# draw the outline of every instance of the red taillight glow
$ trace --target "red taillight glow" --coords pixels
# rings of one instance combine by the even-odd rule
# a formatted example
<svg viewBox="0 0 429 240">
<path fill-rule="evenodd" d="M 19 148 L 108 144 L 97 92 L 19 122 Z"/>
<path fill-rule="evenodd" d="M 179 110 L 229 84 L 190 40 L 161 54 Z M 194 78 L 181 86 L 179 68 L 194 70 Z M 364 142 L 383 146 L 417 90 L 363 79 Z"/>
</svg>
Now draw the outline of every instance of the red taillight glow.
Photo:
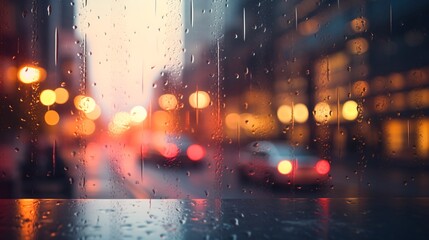
<svg viewBox="0 0 429 240">
<path fill-rule="evenodd" d="M 330 165 L 328 161 L 326 160 L 319 160 L 316 164 L 316 169 L 317 173 L 321 174 L 322 175 L 327 174 L 330 170 Z"/>
<path fill-rule="evenodd" d="M 179 153 L 179 149 L 176 144 L 172 143 L 166 143 L 162 149 L 161 148 L 161 153 L 164 157 L 168 158 L 172 158 L 177 157 L 178 153 Z"/>
<path fill-rule="evenodd" d="M 188 156 L 190 160 L 194 161 L 198 161 L 202 159 L 205 155 L 206 153 L 204 147 L 201 147 L 203 146 L 196 144 L 192 144 L 194 145 L 189 146 L 187 150 L 187 156 Z"/>
<path fill-rule="evenodd" d="M 277 168 L 279 172 L 280 173 L 285 175 L 291 173 L 293 168 L 293 166 L 291 162 L 287 160 L 282 160 L 284 161 L 279 162 L 277 166 Z"/>
</svg>

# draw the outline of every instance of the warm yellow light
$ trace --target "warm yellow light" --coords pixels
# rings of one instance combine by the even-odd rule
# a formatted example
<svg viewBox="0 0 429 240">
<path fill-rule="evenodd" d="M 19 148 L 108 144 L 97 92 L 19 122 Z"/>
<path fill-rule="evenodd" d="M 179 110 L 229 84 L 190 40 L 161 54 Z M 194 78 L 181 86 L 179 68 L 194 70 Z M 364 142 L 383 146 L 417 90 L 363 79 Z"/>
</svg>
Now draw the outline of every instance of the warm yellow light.
<svg viewBox="0 0 429 240">
<path fill-rule="evenodd" d="M 346 102 L 345 102 L 342 109 L 342 114 L 344 119 L 351 121 L 356 119 L 358 115 L 358 105 L 355 101 L 351 100 L 350 100 Z"/>
<path fill-rule="evenodd" d="M 64 88 L 58 88 L 54 90 L 56 97 L 56 98 L 55 102 L 59 104 L 63 104 L 67 102 L 69 98 L 69 95 L 68 91 Z"/>
<path fill-rule="evenodd" d="M 315 120 L 318 122 L 327 122 L 332 116 L 331 108 L 330 108 L 329 104 L 328 104 L 324 102 L 321 102 L 317 103 L 314 109 L 314 112 L 313 112 Z"/>
<path fill-rule="evenodd" d="M 78 133 L 82 135 L 90 135 L 94 133 L 96 128 L 95 124 L 92 120 L 88 119 L 85 119 L 81 121 L 78 126 Z"/>
<path fill-rule="evenodd" d="M 366 18 L 362 17 L 360 17 L 353 19 L 350 23 L 350 25 L 353 31 L 358 33 L 361 32 L 362 32 L 368 29 L 368 22 Z"/>
<path fill-rule="evenodd" d="M 208 93 L 204 91 L 197 91 L 193 93 L 192 93 L 189 98 L 189 102 L 192 108 L 202 109 L 205 108 L 209 105 L 210 101 L 210 97 Z"/>
<path fill-rule="evenodd" d="M 59 114 L 55 111 L 54 110 L 50 110 L 45 113 L 44 117 L 46 124 L 50 125 L 52 125 L 50 126 L 55 125 L 59 122 L 60 118 Z"/>
<path fill-rule="evenodd" d="M 46 75 L 46 71 L 43 69 L 38 67 L 27 65 L 22 67 L 21 67 L 19 71 L 18 72 L 18 79 L 22 82 L 26 84 L 29 84 L 42 81 L 45 79 Z"/>
<path fill-rule="evenodd" d="M 95 120 L 99 118 L 101 114 L 101 108 L 97 105 L 96 105 L 93 111 L 89 112 L 90 113 L 85 113 L 85 115 L 88 119 Z"/>
<path fill-rule="evenodd" d="M 347 46 L 349 51 L 353 54 L 359 55 L 364 53 L 367 52 L 369 46 L 368 41 L 364 38 L 357 38 L 347 42 Z"/>
<path fill-rule="evenodd" d="M 39 211 L 41 207 L 39 200 L 35 199 L 20 199 L 15 201 L 17 210 L 16 214 L 22 219 L 25 219 L 25 222 L 20 225 L 19 231 L 18 239 L 35 239 L 37 235 L 38 231 L 37 232 L 38 226 L 37 222 L 39 222 L 41 218 L 41 211 Z"/>
<path fill-rule="evenodd" d="M 429 155 L 429 119 L 426 118 L 426 119 L 418 123 L 417 127 L 418 131 L 416 131 L 420 134 L 417 134 L 417 152 L 419 156 L 428 159 Z"/>
<path fill-rule="evenodd" d="M 119 135 L 125 132 L 127 129 L 114 124 L 115 123 L 111 122 L 108 125 L 108 129 L 110 134 L 115 135 Z"/>
<path fill-rule="evenodd" d="M 278 171 L 282 174 L 289 174 L 292 170 L 293 167 L 291 162 L 287 160 L 284 160 L 280 162 L 279 163 L 277 167 Z"/>
<path fill-rule="evenodd" d="M 136 106 L 132 108 L 130 112 L 131 121 L 134 123 L 140 123 L 144 121 L 146 119 L 147 115 L 147 111 L 144 107 L 140 106 Z"/>
<path fill-rule="evenodd" d="M 160 96 L 158 100 L 159 106 L 164 110 L 172 110 L 176 108 L 178 103 L 176 96 L 175 96 L 172 94 L 164 94 Z"/>
<path fill-rule="evenodd" d="M 90 97 L 86 96 L 80 98 L 79 102 L 77 106 L 77 108 L 85 113 L 89 113 L 93 111 L 97 105 L 94 99 Z"/>
<path fill-rule="evenodd" d="M 394 154 L 398 153 L 402 151 L 404 146 L 404 132 L 406 128 L 406 126 L 403 121 L 399 120 L 391 120 L 386 123 L 384 127 L 384 142 L 386 147 L 385 150 L 386 150 L 388 154 Z"/>
<path fill-rule="evenodd" d="M 288 105 L 282 105 L 278 108 L 277 112 L 277 116 L 279 120 L 283 123 L 290 123 L 292 120 L 292 107 L 291 107 Z"/>
<path fill-rule="evenodd" d="M 56 95 L 54 91 L 49 89 L 45 89 L 47 90 L 43 90 L 40 95 L 40 100 L 42 104 L 46 106 L 50 106 L 54 104 L 56 100 Z"/>
<path fill-rule="evenodd" d="M 237 113 L 229 113 L 225 118 L 225 123 L 227 128 L 232 129 L 237 129 L 239 127 L 240 123 L 240 115 Z"/>
<path fill-rule="evenodd" d="M 305 104 L 300 103 L 293 106 L 293 112 L 294 120 L 298 123 L 303 123 L 307 121 L 309 114 L 308 109 Z"/>
<path fill-rule="evenodd" d="M 73 101 L 75 108 L 80 110 L 79 107 L 80 101 L 86 96 L 82 95 L 78 95 L 74 97 Z"/>
<path fill-rule="evenodd" d="M 124 129 L 129 129 L 131 121 L 131 115 L 127 112 L 119 112 L 114 115 L 112 122 L 114 125 Z"/>
</svg>

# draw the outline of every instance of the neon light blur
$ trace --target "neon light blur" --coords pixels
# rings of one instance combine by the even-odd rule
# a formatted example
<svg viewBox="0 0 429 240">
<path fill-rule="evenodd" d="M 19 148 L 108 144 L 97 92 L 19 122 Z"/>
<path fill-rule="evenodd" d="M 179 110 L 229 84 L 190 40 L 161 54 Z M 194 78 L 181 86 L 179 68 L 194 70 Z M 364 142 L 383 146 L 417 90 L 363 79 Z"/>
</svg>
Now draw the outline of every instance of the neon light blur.
<svg viewBox="0 0 429 240">
<path fill-rule="evenodd" d="M 198 161 L 202 159 L 205 155 L 206 154 L 205 149 L 201 146 L 197 144 L 192 144 L 194 145 L 189 146 L 187 150 L 187 156 L 193 161 Z"/>
<path fill-rule="evenodd" d="M 317 173 L 321 174 L 322 175 L 327 174 L 330 170 L 330 165 L 328 161 L 324 160 L 319 160 L 321 161 L 318 161 L 316 165 L 316 169 Z"/>
<path fill-rule="evenodd" d="M 293 169 L 293 167 L 291 162 L 287 160 L 282 160 L 284 161 L 279 162 L 277 168 L 279 172 L 280 173 L 285 175 L 291 173 L 292 169 Z"/>
</svg>

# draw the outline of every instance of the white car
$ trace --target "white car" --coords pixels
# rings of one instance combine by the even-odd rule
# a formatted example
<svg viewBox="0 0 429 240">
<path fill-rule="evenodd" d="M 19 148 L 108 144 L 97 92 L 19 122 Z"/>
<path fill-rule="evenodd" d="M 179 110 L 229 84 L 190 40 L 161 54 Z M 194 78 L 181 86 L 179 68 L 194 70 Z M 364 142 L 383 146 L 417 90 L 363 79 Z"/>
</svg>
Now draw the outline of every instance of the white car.
<svg viewBox="0 0 429 240">
<path fill-rule="evenodd" d="M 244 149 L 240 151 L 240 156 L 238 164 L 238 170 L 241 177 L 246 180 L 262 181 L 290 185 L 323 185 L 329 179 L 330 165 L 328 160 L 322 159 L 301 149 L 291 147 L 284 143 L 265 141 L 256 141 L 247 145 Z"/>
</svg>

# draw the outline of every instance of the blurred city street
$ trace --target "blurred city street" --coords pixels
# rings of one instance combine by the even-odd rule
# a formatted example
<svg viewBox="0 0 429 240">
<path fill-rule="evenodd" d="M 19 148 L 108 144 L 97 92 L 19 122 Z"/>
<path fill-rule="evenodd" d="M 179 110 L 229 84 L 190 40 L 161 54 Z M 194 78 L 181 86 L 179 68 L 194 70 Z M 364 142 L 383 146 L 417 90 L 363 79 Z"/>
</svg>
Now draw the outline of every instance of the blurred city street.
<svg viewBox="0 0 429 240">
<path fill-rule="evenodd" d="M 381 0 L 258 0 L 180 0 L 123 1 L 113 0 L 0 0 L 0 239 L 243 239 L 425 239 L 429 214 L 429 1 Z"/>
</svg>

